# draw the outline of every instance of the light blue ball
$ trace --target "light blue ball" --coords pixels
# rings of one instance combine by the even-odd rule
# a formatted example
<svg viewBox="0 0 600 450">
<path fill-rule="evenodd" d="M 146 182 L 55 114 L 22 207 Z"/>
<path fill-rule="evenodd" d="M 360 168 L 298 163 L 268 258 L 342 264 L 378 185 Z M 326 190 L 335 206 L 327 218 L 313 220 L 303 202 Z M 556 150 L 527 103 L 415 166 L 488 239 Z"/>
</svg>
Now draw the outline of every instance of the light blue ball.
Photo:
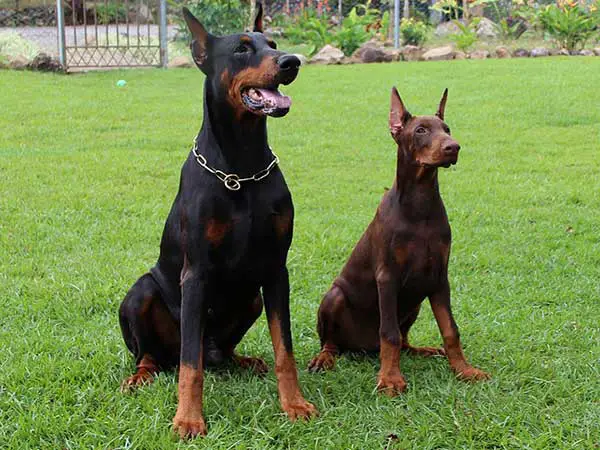
<svg viewBox="0 0 600 450">
<path fill-rule="evenodd" d="M 119 87 L 123 87 L 128 83 L 124 80 L 118 80 L 116 84 Z"/>
</svg>

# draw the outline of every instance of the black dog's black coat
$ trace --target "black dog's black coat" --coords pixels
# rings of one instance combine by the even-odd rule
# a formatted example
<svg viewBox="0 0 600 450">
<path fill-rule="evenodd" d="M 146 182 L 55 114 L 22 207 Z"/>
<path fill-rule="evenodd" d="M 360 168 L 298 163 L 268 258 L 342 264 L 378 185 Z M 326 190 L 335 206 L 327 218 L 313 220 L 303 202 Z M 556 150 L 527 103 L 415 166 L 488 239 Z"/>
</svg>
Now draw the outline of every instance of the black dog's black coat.
<svg viewBox="0 0 600 450">
<path fill-rule="evenodd" d="M 123 383 L 126 388 L 151 381 L 153 373 L 180 364 L 179 403 L 173 425 L 182 437 L 206 433 L 202 413 L 203 363 L 235 362 L 258 371 L 267 370 L 262 359 L 236 356 L 233 350 L 263 310 L 263 296 L 276 357 L 276 371 L 282 407 L 291 418 L 311 416 L 315 408 L 305 401 L 300 393 L 292 350 L 289 310 L 289 284 L 286 258 L 292 239 L 294 211 L 291 196 L 281 171 L 277 166 L 262 180 L 245 182 L 239 191 L 228 190 L 221 180 L 201 166 L 191 151 L 182 169 L 179 189 L 165 225 L 157 264 L 136 282 L 125 297 L 120 309 L 120 322 L 125 342 L 136 358 L 137 372 Z M 267 141 L 266 116 L 245 106 L 242 93 L 253 87 L 274 91 L 279 84 L 289 84 L 295 79 L 301 62 L 295 57 L 275 50 L 275 45 L 260 32 L 262 11 L 260 7 L 254 33 L 217 37 L 210 35 L 186 9 L 184 14 L 194 39 L 191 47 L 195 62 L 206 75 L 204 90 L 204 117 L 196 148 L 212 168 L 248 177 L 266 168 L 274 158 Z M 272 115 L 284 115 L 288 110 L 279 108 Z"/>
</svg>

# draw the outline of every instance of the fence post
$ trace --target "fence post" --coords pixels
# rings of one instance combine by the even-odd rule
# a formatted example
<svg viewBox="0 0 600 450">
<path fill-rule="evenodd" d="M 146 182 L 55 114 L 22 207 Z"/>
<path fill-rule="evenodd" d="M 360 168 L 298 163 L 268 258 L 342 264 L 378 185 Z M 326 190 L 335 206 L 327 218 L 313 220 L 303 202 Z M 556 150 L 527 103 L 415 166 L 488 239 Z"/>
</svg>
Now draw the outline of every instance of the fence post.
<svg viewBox="0 0 600 450">
<path fill-rule="evenodd" d="M 160 42 L 160 58 L 162 68 L 167 67 L 168 63 L 168 47 L 167 24 L 167 11 L 166 0 L 160 0 L 160 22 L 159 26 Z"/>
<path fill-rule="evenodd" d="M 400 5 L 400 0 L 395 0 L 394 3 L 394 46 L 397 50 L 399 47 L 399 27 Z"/>
<path fill-rule="evenodd" d="M 66 70 L 66 60 L 65 37 L 65 32 L 64 13 L 63 9 L 62 0 L 56 0 L 56 8 L 57 30 L 58 47 L 59 59 L 61 64 Z"/>
</svg>

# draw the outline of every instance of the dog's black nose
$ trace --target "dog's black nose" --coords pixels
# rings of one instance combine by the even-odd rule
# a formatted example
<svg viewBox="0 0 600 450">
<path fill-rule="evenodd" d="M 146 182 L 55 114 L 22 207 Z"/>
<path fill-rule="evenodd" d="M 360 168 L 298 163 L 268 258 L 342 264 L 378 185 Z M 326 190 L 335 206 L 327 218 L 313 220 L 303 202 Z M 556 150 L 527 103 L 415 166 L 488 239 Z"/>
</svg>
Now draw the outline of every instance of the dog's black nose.
<svg viewBox="0 0 600 450">
<path fill-rule="evenodd" d="M 444 145 L 443 150 L 445 154 L 454 154 L 458 153 L 460 149 L 460 145 L 456 142 L 449 142 Z"/>
<path fill-rule="evenodd" d="M 284 71 L 292 70 L 296 70 L 300 67 L 301 63 L 300 59 L 293 55 L 286 54 L 278 58 L 277 63 L 281 70 Z"/>
</svg>

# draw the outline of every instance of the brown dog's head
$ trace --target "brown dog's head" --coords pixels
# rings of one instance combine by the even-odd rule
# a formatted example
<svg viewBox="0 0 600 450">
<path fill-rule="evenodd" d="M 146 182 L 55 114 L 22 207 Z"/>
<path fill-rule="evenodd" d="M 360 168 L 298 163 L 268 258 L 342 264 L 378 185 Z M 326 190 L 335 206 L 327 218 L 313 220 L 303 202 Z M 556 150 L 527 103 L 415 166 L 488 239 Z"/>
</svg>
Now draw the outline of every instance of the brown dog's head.
<svg viewBox="0 0 600 450">
<path fill-rule="evenodd" d="M 225 100 L 234 110 L 236 115 L 240 117 L 245 114 L 280 117 L 288 113 L 292 100 L 277 90 L 280 84 L 287 85 L 294 81 L 298 73 L 301 62 L 296 56 L 277 51 L 275 42 L 267 38 L 262 32 L 262 5 L 257 3 L 258 11 L 252 32 L 218 37 L 209 33 L 187 8 L 183 8 L 183 14 L 192 36 L 191 50 L 194 61 L 201 71 L 206 74 L 211 97 L 217 101 Z"/>
<path fill-rule="evenodd" d="M 450 135 L 450 130 L 444 121 L 444 113 L 448 90 L 445 90 L 435 116 L 412 116 L 405 107 L 395 86 L 391 94 L 391 106 L 389 120 L 390 132 L 407 158 L 415 164 L 426 167 L 447 167 L 457 163 L 460 146 Z"/>
</svg>

